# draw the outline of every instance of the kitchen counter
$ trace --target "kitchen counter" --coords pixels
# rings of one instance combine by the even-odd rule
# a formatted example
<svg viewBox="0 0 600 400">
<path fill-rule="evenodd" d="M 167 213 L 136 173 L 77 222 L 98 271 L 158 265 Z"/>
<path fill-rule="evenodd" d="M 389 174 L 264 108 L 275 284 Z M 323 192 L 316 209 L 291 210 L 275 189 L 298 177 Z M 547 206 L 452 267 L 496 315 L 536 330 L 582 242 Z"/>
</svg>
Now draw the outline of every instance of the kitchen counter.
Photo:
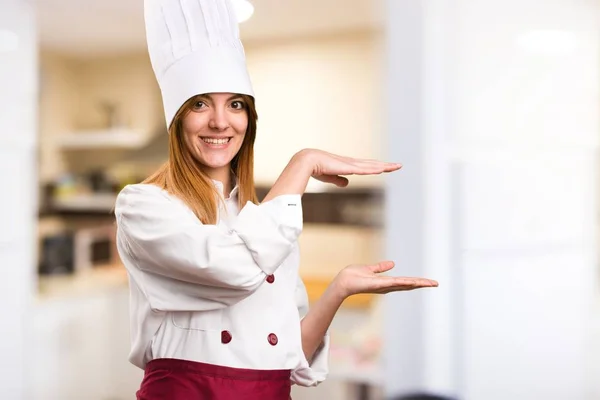
<svg viewBox="0 0 600 400">
<path fill-rule="evenodd" d="M 128 280 L 125 268 L 120 263 L 116 263 L 97 267 L 85 273 L 80 273 L 69 275 L 41 276 L 38 280 L 38 292 L 36 298 L 36 302 L 42 302 L 50 300 L 84 296 L 88 296 L 99 292 L 127 286 Z"/>
<path fill-rule="evenodd" d="M 43 276 L 38 279 L 38 288 L 37 301 L 44 301 L 59 298 L 75 297 L 89 295 L 102 290 L 109 290 L 116 287 L 127 287 L 128 281 L 126 270 L 120 263 L 109 265 L 99 266 L 88 272 L 68 275 Z M 309 275 L 302 277 L 306 287 L 309 300 L 312 303 L 318 300 L 334 277 Z M 356 295 L 349 298 L 343 303 L 343 307 L 350 308 L 369 308 L 375 295 Z"/>
<path fill-rule="evenodd" d="M 322 275 L 324 276 L 309 274 L 303 274 L 302 278 L 306 287 L 307 292 L 310 303 L 313 303 L 321 297 L 334 277 L 332 276 Z M 372 305 L 375 295 L 369 294 L 361 294 L 352 296 L 346 299 L 342 305 L 344 308 L 367 309 Z"/>
</svg>

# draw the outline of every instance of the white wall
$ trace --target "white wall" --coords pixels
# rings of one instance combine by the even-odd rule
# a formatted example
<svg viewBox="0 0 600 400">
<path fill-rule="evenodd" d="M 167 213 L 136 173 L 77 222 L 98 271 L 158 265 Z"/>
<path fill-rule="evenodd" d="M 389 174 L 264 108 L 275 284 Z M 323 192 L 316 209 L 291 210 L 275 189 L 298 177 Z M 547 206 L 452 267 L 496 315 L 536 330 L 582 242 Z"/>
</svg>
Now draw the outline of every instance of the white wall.
<svg viewBox="0 0 600 400">
<path fill-rule="evenodd" d="M 318 37 L 246 47 L 247 60 L 255 91 L 259 116 L 259 125 L 255 156 L 257 181 L 262 184 L 274 182 L 293 154 L 302 148 L 313 147 L 344 155 L 367 158 L 379 158 L 381 154 L 383 132 L 381 107 L 383 102 L 380 80 L 382 68 L 382 52 L 379 35 L 368 32 L 327 37 Z M 381 177 L 353 177 L 351 183 L 357 186 L 383 185 Z"/>
<path fill-rule="evenodd" d="M 68 169 L 65 160 L 56 143 L 56 138 L 76 129 L 73 116 L 81 100 L 79 88 L 75 78 L 79 72 L 79 63 L 67 60 L 55 54 L 49 54 L 41 53 L 40 58 L 40 69 L 39 138 L 40 148 L 39 179 L 44 182 L 54 179 Z"/>
<path fill-rule="evenodd" d="M 37 55 L 35 18 L 31 2 L 22 0 L 3 0 L 0 15 L 0 95 L 0 180 L 2 184 L 0 191 L 0 268 L 2 275 L 0 282 L 0 301 L 3 306 L 0 334 L 0 390 L 3 398 L 18 400 L 27 398 L 26 388 L 25 363 L 28 339 L 30 334 L 29 325 L 30 309 L 34 280 L 34 235 L 37 193 L 35 187 L 36 140 L 37 120 Z"/>
<path fill-rule="evenodd" d="M 597 3 L 580 0 L 549 2 L 539 0 L 503 1 L 436 0 L 422 4 L 388 0 L 389 85 L 387 99 L 397 99 L 402 113 L 389 113 L 389 155 L 405 164 L 404 173 L 388 179 L 387 257 L 400 260 L 404 268 L 397 273 L 417 274 L 441 280 L 439 290 L 387 298 L 386 339 L 387 393 L 391 395 L 421 389 L 456 395 L 461 399 L 591 399 L 596 379 L 586 370 L 594 318 L 591 307 L 598 290 L 596 244 L 596 180 L 600 77 Z"/>
</svg>

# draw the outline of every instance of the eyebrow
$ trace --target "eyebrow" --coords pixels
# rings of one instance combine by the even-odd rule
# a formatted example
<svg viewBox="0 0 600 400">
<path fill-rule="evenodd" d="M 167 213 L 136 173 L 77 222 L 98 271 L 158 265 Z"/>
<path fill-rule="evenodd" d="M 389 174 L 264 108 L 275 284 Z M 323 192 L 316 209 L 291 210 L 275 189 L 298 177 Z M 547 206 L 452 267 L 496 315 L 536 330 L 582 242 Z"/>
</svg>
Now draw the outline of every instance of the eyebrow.
<svg viewBox="0 0 600 400">
<path fill-rule="evenodd" d="M 212 101 L 213 99 L 211 95 L 209 94 L 203 94 L 201 95 L 197 95 L 197 98 L 202 99 L 210 100 Z M 228 102 L 235 99 L 242 99 L 242 95 L 240 94 L 234 94 L 231 96 L 227 98 L 229 99 L 225 100 Z"/>
<path fill-rule="evenodd" d="M 243 96 L 239 94 L 235 94 L 231 96 L 226 100 L 229 101 L 236 99 L 241 99 L 242 97 Z"/>
</svg>

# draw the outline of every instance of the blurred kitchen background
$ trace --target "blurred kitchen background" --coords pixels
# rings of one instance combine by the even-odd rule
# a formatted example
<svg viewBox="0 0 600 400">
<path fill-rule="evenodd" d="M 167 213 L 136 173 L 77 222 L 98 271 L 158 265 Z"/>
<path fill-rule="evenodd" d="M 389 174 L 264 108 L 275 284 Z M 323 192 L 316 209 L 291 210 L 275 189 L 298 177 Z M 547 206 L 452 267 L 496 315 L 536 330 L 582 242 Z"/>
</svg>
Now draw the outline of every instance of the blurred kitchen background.
<svg viewBox="0 0 600 400">
<path fill-rule="evenodd" d="M 344 265 L 392 259 L 398 262 L 394 274 L 437 278 L 439 289 L 348 299 L 332 325 L 331 378 L 317 388 L 294 388 L 293 399 L 399 399 L 418 392 L 464 400 L 600 400 L 600 306 L 597 242 L 600 203 L 597 196 L 600 125 L 600 0 L 250 0 L 233 0 L 239 12 L 241 33 L 256 94 L 259 123 L 255 167 L 259 193 L 264 195 L 294 152 L 310 146 L 345 155 L 402 162 L 404 169 L 390 176 L 352 177 L 350 187 L 341 191 L 312 181 L 304 198 L 305 228 L 301 237 L 302 273 L 311 301 L 316 299 Z M 141 181 L 167 159 L 167 137 L 159 92 L 146 51 L 142 0 L 0 0 L 0 271 L 0 299 L 4 303 L 0 333 L 0 398 L 8 400 L 132 400 L 143 373 L 128 363 L 129 335 L 127 277 L 115 251 L 112 209 L 117 192 L 125 185 Z"/>
</svg>

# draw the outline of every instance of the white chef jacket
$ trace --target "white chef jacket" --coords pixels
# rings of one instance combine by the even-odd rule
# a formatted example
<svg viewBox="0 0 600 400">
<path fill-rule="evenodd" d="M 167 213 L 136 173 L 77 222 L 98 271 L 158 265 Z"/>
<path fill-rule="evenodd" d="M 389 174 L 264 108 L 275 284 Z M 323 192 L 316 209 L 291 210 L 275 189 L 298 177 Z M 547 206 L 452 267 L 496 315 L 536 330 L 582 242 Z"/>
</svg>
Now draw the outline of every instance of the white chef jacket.
<svg viewBox="0 0 600 400">
<path fill-rule="evenodd" d="M 219 208 L 219 216 L 217 225 L 203 225 L 183 201 L 154 185 L 136 184 L 127 186 L 118 194 L 115 210 L 117 225 L 117 249 L 128 272 L 130 291 L 130 325 L 132 345 L 129 361 L 143 369 L 151 359 L 170 358 L 200 362 L 229 367 L 261 370 L 290 369 L 292 383 L 304 386 L 314 386 L 323 381 L 328 373 L 329 336 L 325 335 L 323 343 L 309 364 L 302 351 L 300 321 L 308 310 L 308 300 L 305 287 L 299 275 L 299 251 L 297 239 L 302 229 L 301 195 L 283 195 L 259 205 L 248 202 L 240 211 L 237 204 L 237 187 Z M 219 191 L 223 192 L 221 182 L 213 181 Z"/>
</svg>

